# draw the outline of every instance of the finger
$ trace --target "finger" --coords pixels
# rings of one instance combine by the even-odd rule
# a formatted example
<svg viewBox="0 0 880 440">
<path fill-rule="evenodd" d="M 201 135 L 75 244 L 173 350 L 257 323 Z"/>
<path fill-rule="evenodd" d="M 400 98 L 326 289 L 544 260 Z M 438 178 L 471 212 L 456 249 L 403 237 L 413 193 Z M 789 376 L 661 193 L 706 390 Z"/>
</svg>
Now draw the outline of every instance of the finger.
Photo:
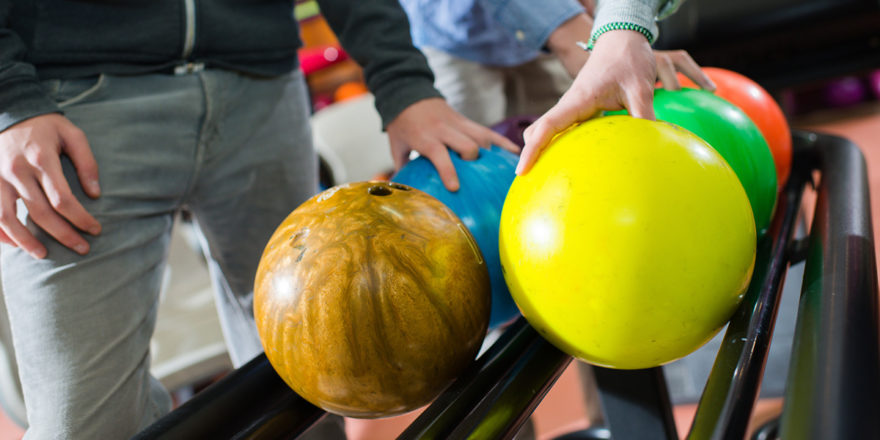
<svg viewBox="0 0 880 440">
<path fill-rule="evenodd" d="M 11 241 L 11 244 L 20 248 L 36 259 L 43 259 L 47 254 L 47 250 L 30 232 L 18 219 L 16 214 L 17 212 L 16 201 L 19 195 L 11 185 L 4 183 L 0 183 L 0 229 L 5 237 Z"/>
<path fill-rule="evenodd" d="M 468 124 L 467 132 L 472 138 L 476 140 L 480 147 L 488 149 L 493 145 L 495 145 L 503 149 L 511 152 L 515 154 L 519 154 L 521 148 L 516 144 L 505 136 L 486 127 L 475 123 Z"/>
<path fill-rule="evenodd" d="M 479 155 L 480 146 L 475 138 L 462 131 L 452 128 L 443 131 L 441 135 L 441 142 L 460 155 L 463 160 L 475 160 Z"/>
<path fill-rule="evenodd" d="M 496 132 L 489 130 L 490 143 L 515 154 L 520 154 L 521 147 L 506 137 Z"/>
<path fill-rule="evenodd" d="M 681 90 L 681 85 L 676 74 L 676 69 L 674 64 L 670 57 L 660 55 L 656 57 L 658 76 L 665 90 Z"/>
<path fill-rule="evenodd" d="M 477 144 L 479 148 L 483 148 L 487 149 L 491 147 L 495 138 L 496 132 L 482 125 L 465 118 L 464 123 L 460 128 L 460 131 L 473 140 Z"/>
<path fill-rule="evenodd" d="M 36 181 L 23 181 L 15 188 L 27 207 L 29 217 L 43 230 L 63 245 L 82 255 L 87 253 L 89 249 L 88 242 L 63 218 L 54 210 L 39 187 Z"/>
<path fill-rule="evenodd" d="M 16 245 L 6 234 L 1 228 L 0 230 L 0 243 L 4 243 L 12 246 L 16 246 Z"/>
<path fill-rule="evenodd" d="M 625 89 L 623 93 L 626 101 L 625 106 L 633 117 L 651 120 L 656 120 L 653 105 L 653 90 L 649 87 L 634 87 Z"/>
<path fill-rule="evenodd" d="M 545 147 L 555 133 L 561 130 L 556 128 L 559 120 L 552 119 L 553 115 L 549 116 L 545 115 L 534 122 L 524 133 L 524 145 L 515 171 L 517 175 L 524 175 L 530 170 L 539 154 Z"/>
<path fill-rule="evenodd" d="M 98 168 L 91 149 L 84 133 L 78 128 L 70 124 L 68 125 L 62 125 L 59 129 L 62 142 L 62 149 L 70 158 L 74 166 L 83 189 L 88 196 L 95 198 L 100 197 L 100 188 L 98 178 Z"/>
<path fill-rule="evenodd" d="M 524 175 L 531 169 L 538 153 L 543 146 L 543 143 L 537 143 L 539 142 L 532 143 L 526 142 L 521 152 L 520 157 L 515 172 L 518 175 Z"/>
<path fill-rule="evenodd" d="M 399 140 L 395 137 L 389 137 L 390 149 L 391 149 L 392 159 L 394 163 L 395 169 L 398 170 L 404 166 L 408 162 L 409 158 L 410 149 L 406 147 L 405 143 Z"/>
<path fill-rule="evenodd" d="M 528 173 L 540 154 L 555 135 L 576 123 L 593 117 L 601 110 L 597 104 L 596 98 L 591 93 L 587 93 L 583 99 L 568 98 L 564 95 L 558 102 L 539 118 L 523 132 L 523 139 L 525 143 L 516 168 L 516 174 L 520 175 Z"/>
<path fill-rule="evenodd" d="M 521 152 L 519 160 L 515 171 L 517 175 L 524 175 L 530 170 L 540 154 L 548 144 L 554 135 L 566 127 L 558 128 L 563 126 L 559 119 L 555 120 L 551 118 L 542 117 L 535 121 L 524 133 L 524 138 L 525 144 Z"/>
<path fill-rule="evenodd" d="M 438 142 L 437 144 L 431 145 L 427 151 L 423 153 L 431 162 L 435 167 L 444 185 L 449 191 L 454 192 L 458 190 L 460 186 L 455 169 L 446 147 Z"/>
<path fill-rule="evenodd" d="M 54 160 L 50 160 L 38 167 L 42 172 L 39 177 L 46 198 L 52 208 L 76 227 L 93 235 L 98 235 L 101 231 L 101 225 L 82 205 L 71 192 L 69 185 L 63 174 L 60 162 Z"/>
<path fill-rule="evenodd" d="M 686 51 L 679 51 L 675 57 L 674 62 L 675 68 L 703 89 L 713 91 L 716 89 L 716 85 L 711 79 L 700 67 Z"/>
<path fill-rule="evenodd" d="M 529 126 L 523 133 L 523 140 L 525 144 L 519 157 L 519 161 L 516 165 L 516 175 L 523 175 L 529 172 L 540 154 L 556 133 L 558 133 L 577 121 L 576 110 L 560 100 L 559 102 Z M 591 108 L 587 107 L 587 111 L 595 113 L 595 105 Z"/>
</svg>

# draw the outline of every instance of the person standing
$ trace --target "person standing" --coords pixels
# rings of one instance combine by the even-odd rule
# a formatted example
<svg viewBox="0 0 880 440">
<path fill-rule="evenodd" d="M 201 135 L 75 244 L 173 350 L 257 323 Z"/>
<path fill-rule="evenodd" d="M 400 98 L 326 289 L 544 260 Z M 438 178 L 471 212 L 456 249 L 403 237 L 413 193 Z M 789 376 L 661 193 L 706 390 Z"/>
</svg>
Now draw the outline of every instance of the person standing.
<svg viewBox="0 0 880 440">
<path fill-rule="evenodd" d="M 253 280 L 262 250 L 277 225 L 299 204 L 317 192 L 317 159 L 311 143 L 307 89 L 296 55 L 300 43 L 291 0 L 201 2 L 193 0 L 118 1 L 0 0 L 0 230 L 2 277 L 29 424 L 25 439 L 126 439 L 170 410 L 169 394 L 150 374 L 150 338 L 155 324 L 158 296 L 173 220 L 180 211 L 191 213 L 200 235 L 216 290 L 221 323 L 234 366 L 240 366 L 262 351 L 252 312 Z M 320 8 L 347 51 L 363 67 L 396 160 L 401 164 L 413 149 L 433 160 L 449 189 L 459 188 L 448 149 L 474 159 L 480 147 L 494 143 L 515 150 L 514 144 L 454 111 L 434 88 L 432 72 L 410 41 L 406 16 L 396 0 L 353 1 L 323 0 Z M 313 438 L 344 438 L 340 420 L 331 418 L 312 431 Z"/>
</svg>

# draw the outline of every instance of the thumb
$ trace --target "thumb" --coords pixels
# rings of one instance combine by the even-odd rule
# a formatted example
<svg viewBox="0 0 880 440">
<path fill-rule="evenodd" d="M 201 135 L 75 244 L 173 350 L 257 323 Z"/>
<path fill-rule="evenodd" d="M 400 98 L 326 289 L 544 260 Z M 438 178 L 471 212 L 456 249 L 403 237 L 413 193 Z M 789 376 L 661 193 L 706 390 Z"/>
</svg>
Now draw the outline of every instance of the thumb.
<svg viewBox="0 0 880 440">
<path fill-rule="evenodd" d="M 389 137 L 389 141 L 392 158 L 396 170 L 398 170 L 408 163 L 411 149 L 406 146 L 405 143 L 393 137 Z"/>
<path fill-rule="evenodd" d="M 656 120 L 653 104 L 653 90 L 650 89 L 631 91 L 628 90 L 624 92 L 626 101 L 624 105 L 633 117 L 651 120 Z"/>
<path fill-rule="evenodd" d="M 516 170 L 516 174 L 521 175 L 529 171 L 540 154 L 555 135 L 577 122 L 585 120 L 593 116 L 598 110 L 594 99 L 588 99 L 582 107 L 575 106 L 571 100 L 561 100 L 524 131 L 524 146 Z"/>
<path fill-rule="evenodd" d="M 14 241 L 11 240 L 6 233 L 2 230 L 0 230 L 0 243 L 4 243 L 13 246 L 17 246 Z"/>
</svg>

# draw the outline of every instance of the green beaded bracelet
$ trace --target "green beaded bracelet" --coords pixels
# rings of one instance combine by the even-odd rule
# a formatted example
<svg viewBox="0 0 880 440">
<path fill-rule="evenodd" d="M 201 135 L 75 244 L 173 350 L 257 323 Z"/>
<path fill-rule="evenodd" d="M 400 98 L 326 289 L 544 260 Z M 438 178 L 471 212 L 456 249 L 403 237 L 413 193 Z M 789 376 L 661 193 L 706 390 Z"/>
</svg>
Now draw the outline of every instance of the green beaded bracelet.
<svg viewBox="0 0 880 440">
<path fill-rule="evenodd" d="M 604 25 L 595 30 L 592 34 L 589 41 L 586 45 L 585 50 L 592 50 L 597 39 L 603 34 L 609 31 L 618 30 L 627 30 L 639 32 L 648 39 L 649 43 L 653 44 L 654 36 L 647 28 L 636 24 L 624 22 L 612 22 Z"/>
</svg>

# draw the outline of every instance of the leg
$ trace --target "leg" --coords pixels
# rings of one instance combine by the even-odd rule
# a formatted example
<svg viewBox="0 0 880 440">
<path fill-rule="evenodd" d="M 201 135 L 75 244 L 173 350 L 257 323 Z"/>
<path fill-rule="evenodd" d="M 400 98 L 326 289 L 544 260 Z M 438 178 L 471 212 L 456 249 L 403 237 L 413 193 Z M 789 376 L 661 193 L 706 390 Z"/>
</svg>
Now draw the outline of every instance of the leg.
<svg viewBox="0 0 880 440">
<path fill-rule="evenodd" d="M 26 428 L 26 415 L 19 377 L 17 362 L 13 348 L 12 338 L 4 296 L 0 287 L 0 406 L 6 415 L 18 426 Z"/>
<path fill-rule="evenodd" d="M 92 251 L 85 257 L 79 257 L 42 235 L 38 236 L 54 256 L 38 262 L 17 249 L 3 248 L 3 273 L 16 354 L 19 365 L 28 420 L 27 438 L 120 438 L 130 436 L 169 410 L 171 403 L 166 391 L 150 375 L 149 341 L 155 324 L 156 303 L 171 223 L 171 215 L 118 224 L 104 223 L 104 231 L 100 239 L 91 240 Z"/>
<path fill-rule="evenodd" d="M 192 160 L 186 144 L 197 132 L 200 116 L 198 88 L 181 89 L 177 78 L 157 76 L 160 84 L 149 78 L 104 78 L 85 85 L 83 80 L 47 84 L 64 107 L 66 116 L 86 133 L 98 163 L 103 195 L 94 201 L 83 195 L 71 163 L 64 157 L 64 172 L 79 201 L 103 224 L 103 231 L 98 237 L 89 237 L 91 252 L 82 257 L 56 243 L 30 222 L 28 226 L 50 251 L 45 260 L 34 260 L 18 249 L 5 246 L 2 251 L 2 275 L 16 355 L 18 359 L 29 426 L 25 438 L 109 439 L 129 437 L 169 410 L 171 402 L 166 391 L 150 374 L 149 342 L 155 324 L 158 295 L 177 198 L 187 188 Z"/>
<path fill-rule="evenodd" d="M 213 106 L 206 118 L 202 148 L 201 167 L 194 191 L 187 203 L 199 229 L 211 274 L 220 295 L 217 299 L 223 330 L 234 366 L 238 367 L 263 351 L 256 332 L 252 309 L 253 285 L 257 267 L 264 248 L 274 230 L 290 212 L 309 197 L 317 193 L 317 159 L 311 143 L 305 90 L 299 73 L 293 78 L 258 80 L 223 72 L 205 72 L 201 77 Z"/>
<path fill-rule="evenodd" d="M 193 195 L 188 203 L 200 230 L 218 295 L 217 300 L 222 325 L 233 364 L 238 367 L 263 351 L 256 330 L 252 308 L 254 276 L 264 248 L 274 230 L 291 211 L 317 191 L 317 158 L 311 144 L 305 84 L 301 71 L 284 78 L 265 80 L 247 78 L 229 73 L 208 71 L 201 75 L 212 106 L 206 118 L 203 145 L 202 165 Z M 325 418 L 309 431 L 316 438 L 345 438 L 340 418 L 332 416 Z"/>
<path fill-rule="evenodd" d="M 504 92 L 504 78 L 500 69 L 485 66 L 478 63 L 458 58 L 445 52 L 429 48 L 423 48 L 422 51 L 435 75 L 435 86 L 445 97 L 449 105 L 467 117 L 478 123 L 488 126 L 499 122 L 504 119 L 507 104 Z"/>
</svg>

